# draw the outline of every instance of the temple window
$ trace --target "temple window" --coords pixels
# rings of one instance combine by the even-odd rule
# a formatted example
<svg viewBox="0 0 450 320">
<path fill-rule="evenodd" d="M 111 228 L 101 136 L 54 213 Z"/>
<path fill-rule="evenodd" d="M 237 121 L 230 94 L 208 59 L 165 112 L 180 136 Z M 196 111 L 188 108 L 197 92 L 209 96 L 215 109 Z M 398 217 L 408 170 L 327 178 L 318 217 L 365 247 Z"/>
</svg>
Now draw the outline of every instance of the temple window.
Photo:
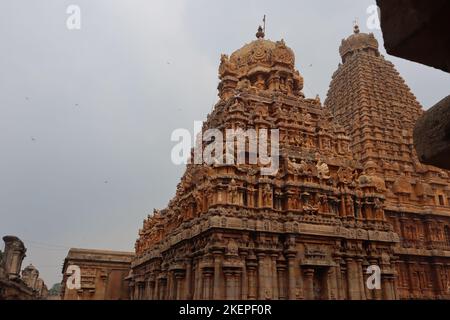
<svg viewBox="0 0 450 320">
<path fill-rule="evenodd" d="M 445 204 L 443 195 L 438 195 L 439 203 L 439 205 L 444 206 Z"/>
</svg>

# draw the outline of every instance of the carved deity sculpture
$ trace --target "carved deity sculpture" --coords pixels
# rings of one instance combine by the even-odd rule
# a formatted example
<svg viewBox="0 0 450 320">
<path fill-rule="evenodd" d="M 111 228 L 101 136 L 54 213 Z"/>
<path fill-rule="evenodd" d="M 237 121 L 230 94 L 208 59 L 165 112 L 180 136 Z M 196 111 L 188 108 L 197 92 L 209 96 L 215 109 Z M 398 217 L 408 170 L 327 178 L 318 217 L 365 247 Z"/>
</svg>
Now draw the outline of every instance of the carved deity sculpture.
<svg viewBox="0 0 450 320">
<path fill-rule="evenodd" d="M 328 165 L 320 160 L 319 159 L 316 165 L 318 176 L 321 179 L 325 179 L 325 180 L 330 178 L 330 173 Z"/>
<path fill-rule="evenodd" d="M 237 184 L 235 180 L 236 179 L 232 179 L 228 187 L 229 203 L 232 204 L 238 204 L 239 200 L 239 193 Z"/>
</svg>

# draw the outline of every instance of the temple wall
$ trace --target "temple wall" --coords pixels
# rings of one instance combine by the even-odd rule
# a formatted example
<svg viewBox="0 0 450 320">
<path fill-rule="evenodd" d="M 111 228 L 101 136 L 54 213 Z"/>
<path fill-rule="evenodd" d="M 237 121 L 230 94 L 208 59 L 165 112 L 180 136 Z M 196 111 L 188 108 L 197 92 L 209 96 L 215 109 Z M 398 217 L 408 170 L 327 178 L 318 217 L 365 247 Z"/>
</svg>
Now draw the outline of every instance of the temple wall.
<svg viewBox="0 0 450 320">
<path fill-rule="evenodd" d="M 394 284 L 395 275 L 390 271 L 395 267 L 394 263 L 383 264 L 381 256 L 364 256 L 360 254 L 341 254 L 341 251 L 335 251 L 337 238 L 310 242 L 294 237 L 289 239 L 290 243 L 278 242 L 279 235 L 261 235 L 256 236 L 267 241 L 274 241 L 271 249 L 263 248 L 237 248 L 233 246 L 240 239 L 230 238 L 232 244 L 220 249 L 209 250 L 199 253 L 192 252 L 187 255 L 179 255 L 174 252 L 166 253 L 170 256 L 176 256 L 176 261 L 161 259 L 153 259 L 133 269 L 137 280 L 131 286 L 132 299 L 163 299 L 188 299 L 201 300 L 220 299 L 231 300 L 242 299 L 255 300 L 344 299 L 395 299 Z M 367 276 L 366 269 L 369 264 L 382 265 L 382 289 L 369 290 L 366 285 Z M 349 243 L 344 245 L 359 247 L 363 243 Z M 220 233 L 224 239 L 228 235 Z M 180 248 L 180 252 L 185 252 L 185 248 Z"/>
</svg>

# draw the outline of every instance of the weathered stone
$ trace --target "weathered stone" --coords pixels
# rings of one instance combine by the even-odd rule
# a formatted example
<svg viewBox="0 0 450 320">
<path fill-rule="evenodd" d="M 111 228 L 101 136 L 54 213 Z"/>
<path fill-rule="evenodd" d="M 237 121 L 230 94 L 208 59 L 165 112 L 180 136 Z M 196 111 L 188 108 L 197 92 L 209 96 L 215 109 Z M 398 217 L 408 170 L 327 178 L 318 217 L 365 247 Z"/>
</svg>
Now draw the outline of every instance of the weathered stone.
<svg viewBox="0 0 450 320">
<path fill-rule="evenodd" d="M 381 12 L 381 27 L 383 32 L 384 44 L 387 52 L 392 55 L 424 64 L 440 69 L 450 73 L 450 35 L 448 31 L 448 15 L 450 11 L 450 2 L 447 0 L 436 0 L 429 2 L 418 0 L 400 0 L 396 1 L 386 0 L 376 0 Z"/>
<path fill-rule="evenodd" d="M 423 163 L 446 169 L 450 169 L 450 96 L 448 96 L 442 100 L 423 114 L 417 121 L 414 131 L 414 143 L 419 159 Z"/>
</svg>

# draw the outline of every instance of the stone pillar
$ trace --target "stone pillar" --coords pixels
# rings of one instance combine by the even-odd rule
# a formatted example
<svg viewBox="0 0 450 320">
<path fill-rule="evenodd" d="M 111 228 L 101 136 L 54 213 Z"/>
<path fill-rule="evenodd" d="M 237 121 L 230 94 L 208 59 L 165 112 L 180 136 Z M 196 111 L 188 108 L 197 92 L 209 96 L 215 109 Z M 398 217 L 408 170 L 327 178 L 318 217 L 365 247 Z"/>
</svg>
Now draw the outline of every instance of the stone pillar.
<svg viewBox="0 0 450 320">
<path fill-rule="evenodd" d="M 196 258 L 195 265 L 195 273 L 194 294 L 193 299 L 196 300 L 200 300 L 202 297 L 202 277 L 201 262 L 200 258 Z"/>
<path fill-rule="evenodd" d="M 154 300 L 155 290 L 156 283 L 154 279 L 151 279 L 150 282 L 150 287 L 149 298 L 147 299 L 151 300 Z"/>
<path fill-rule="evenodd" d="M 358 273 L 358 278 L 357 280 L 359 284 L 359 290 L 360 298 L 358 299 L 364 300 L 366 299 L 365 288 L 366 288 L 366 284 L 364 280 L 363 268 L 362 264 L 363 260 L 362 258 L 358 258 L 354 261 L 356 262 L 356 266 Z"/>
<path fill-rule="evenodd" d="M 256 257 L 252 256 L 248 259 L 247 265 L 248 275 L 248 299 L 251 300 L 256 300 L 257 298 L 257 278 L 256 274 L 257 266 Z"/>
<path fill-rule="evenodd" d="M 346 215 L 346 208 L 344 195 L 341 196 L 340 205 L 340 211 L 339 209 L 340 215 L 341 217 L 345 217 Z"/>
<path fill-rule="evenodd" d="M 214 280 L 213 299 L 215 300 L 219 300 L 223 298 L 223 294 L 221 288 L 221 279 L 222 259 L 223 261 L 222 252 L 220 251 L 215 251 L 217 252 L 213 252 L 214 258 Z"/>
<path fill-rule="evenodd" d="M 155 288 L 153 294 L 153 300 L 159 300 L 160 292 L 160 287 L 159 280 L 157 276 L 155 276 Z"/>
<path fill-rule="evenodd" d="M 336 266 L 334 267 L 335 271 L 334 276 L 335 274 L 336 292 L 336 299 L 342 300 L 345 299 L 345 289 L 343 286 L 342 272 L 340 263 L 341 259 L 339 258 L 334 259 Z"/>
<path fill-rule="evenodd" d="M 338 292 L 337 273 L 338 275 L 339 270 L 337 270 L 337 267 L 330 267 L 329 271 L 328 272 L 328 282 L 327 280 L 328 286 L 328 296 L 330 300 L 335 300 L 339 299 Z"/>
<path fill-rule="evenodd" d="M 304 281 L 305 298 L 308 300 L 313 300 L 314 298 L 314 287 L 313 283 L 314 277 L 314 269 L 312 268 L 306 268 L 308 269 L 304 269 L 303 273 L 305 278 Z"/>
<path fill-rule="evenodd" d="M 278 276 L 277 263 L 278 254 L 273 254 L 271 255 L 272 263 L 271 269 L 272 287 L 273 291 L 272 293 L 272 297 L 274 300 L 278 300 L 279 298 Z"/>
<path fill-rule="evenodd" d="M 249 284 L 247 271 L 246 260 L 247 254 L 246 252 L 242 252 L 241 255 L 242 267 L 241 288 L 241 297 L 238 299 L 247 300 L 248 298 L 248 294 Z"/>
<path fill-rule="evenodd" d="M 174 273 L 175 281 L 175 298 L 176 300 L 180 300 L 183 299 L 183 281 L 185 278 L 185 271 L 179 270 L 178 270 Z"/>
<path fill-rule="evenodd" d="M 20 272 L 22 263 L 25 256 L 26 249 L 22 241 L 18 237 L 12 236 L 4 236 L 3 239 L 5 243 L 5 247 L 3 255 L 3 258 L 1 262 L 4 269 L 5 274 L 11 279 L 15 279 L 20 277 Z"/>
<path fill-rule="evenodd" d="M 340 295 L 342 300 L 346 300 L 350 299 L 349 297 L 348 278 L 347 267 L 345 262 L 343 259 L 343 264 L 341 264 L 340 269 L 341 269 L 340 286 L 341 290 L 340 291 L 341 295 Z"/>
<path fill-rule="evenodd" d="M 204 268 L 203 271 L 203 294 L 202 299 L 207 300 L 208 300 L 212 299 L 212 295 L 211 295 L 213 278 L 214 270 L 212 270 L 208 268 Z"/>
<path fill-rule="evenodd" d="M 186 259 L 185 263 L 186 265 L 186 269 L 185 286 L 185 290 L 184 299 L 188 300 L 192 299 L 192 259 Z"/>
<path fill-rule="evenodd" d="M 159 279 L 160 283 L 159 284 L 159 300 L 164 300 L 166 299 L 167 291 L 167 279 L 162 277 L 162 278 Z"/>
<path fill-rule="evenodd" d="M 382 291 L 383 299 L 386 300 L 394 300 L 395 298 L 394 290 L 393 285 L 394 279 L 393 275 L 383 275 L 382 278 L 382 282 L 381 287 L 382 285 Z"/>
<path fill-rule="evenodd" d="M 286 269 L 285 265 L 281 265 L 279 264 L 277 265 L 278 283 L 279 297 L 277 297 L 281 300 L 284 300 L 288 298 L 286 282 Z"/>
<path fill-rule="evenodd" d="M 265 294 L 266 286 L 266 282 L 265 261 L 265 254 L 261 252 L 257 254 L 258 260 L 258 299 L 260 300 L 264 300 L 266 299 Z"/>
<path fill-rule="evenodd" d="M 347 270 L 347 277 L 348 295 L 348 299 L 353 300 L 357 300 L 361 299 L 361 295 L 360 291 L 361 289 L 359 276 L 360 278 L 360 273 L 358 269 L 356 261 L 355 261 L 351 258 L 346 258 Z"/>
<path fill-rule="evenodd" d="M 150 278 L 147 278 L 145 284 L 144 296 L 143 299 L 146 300 L 150 300 L 151 294 L 151 282 Z"/>
<path fill-rule="evenodd" d="M 413 278 L 414 270 L 414 264 L 416 264 L 412 261 L 407 261 L 408 271 L 409 288 L 410 298 L 414 298 L 416 289 L 416 283 Z"/>
<path fill-rule="evenodd" d="M 167 300 L 174 300 L 175 298 L 175 276 L 173 271 L 168 271 L 167 282 Z"/>
<path fill-rule="evenodd" d="M 234 295 L 234 275 L 232 270 L 225 269 L 224 271 L 225 281 L 225 299 L 228 300 L 232 300 L 236 299 Z"/>
<path fill-rule="evenodd" d="M 288 267 L 288 299 L 291 300 L 296 300 L 296 267 L 295 262 L 296 254 L 294 253 L 287 253 L 286 255 Z"/>
<path fill-rule="evenodd" d="M 441 263 L 432 263 L 433 274 L 434 276 L 435 281 L 434 282 L 436 290 L 436 295 L 440 296 L 441 295 L 446 294 L 445 290 L 443 286 L 443 281 L 441 276 L 441 272 L 443 267 L 443 264 Z"/>
<path fill-rule="evenodd" d="M 129 296 L 130 300 L 135 300 L 135 294 L 134 296 L 135 286 L 135 282 L 132 280 L 130 280 L 129 285 L 129 289 L 128 287 L 129 292 Z"/>
</svg>

